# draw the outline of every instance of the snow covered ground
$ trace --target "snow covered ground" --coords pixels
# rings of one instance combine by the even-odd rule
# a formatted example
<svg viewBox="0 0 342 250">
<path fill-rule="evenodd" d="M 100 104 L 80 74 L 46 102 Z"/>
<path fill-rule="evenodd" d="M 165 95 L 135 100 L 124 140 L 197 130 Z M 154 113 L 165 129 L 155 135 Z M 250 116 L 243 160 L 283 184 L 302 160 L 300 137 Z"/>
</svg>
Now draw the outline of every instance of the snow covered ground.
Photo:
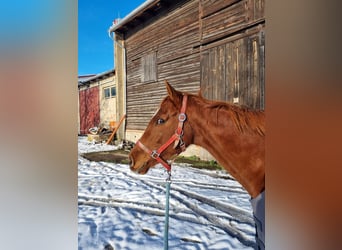
<svg viewBox="0 0 342 250">
<path fill-rule="evenodd" d="M 139 175 L 131 172 L 128 165 L 99 162 L 90 162 L 79 155 L 78 160 L 78 239 L 79 249 L 104 249 L 109 243 L 115 250 L 130 249 L 163 249 L 165 194 L 165 181 L 167 174 L 163 167 L 159 165 L 152 169 L 145 175 Z M 254 237 L 255 232 L 249 195 L 231 176 L 224 171 L 212 171 L 195 169 L 188 166 L 173 165 L 172 174 L 170 205 L 169 238 L 169 249 L 197 249 L 201 250 L 214 249 L 253 249 L 255 244 Z M 114 150 L 115 146 L 88 143 L 86 137 L 79 137 L 78 145 L 79 153 L 109 150 Z"/>
</svg>

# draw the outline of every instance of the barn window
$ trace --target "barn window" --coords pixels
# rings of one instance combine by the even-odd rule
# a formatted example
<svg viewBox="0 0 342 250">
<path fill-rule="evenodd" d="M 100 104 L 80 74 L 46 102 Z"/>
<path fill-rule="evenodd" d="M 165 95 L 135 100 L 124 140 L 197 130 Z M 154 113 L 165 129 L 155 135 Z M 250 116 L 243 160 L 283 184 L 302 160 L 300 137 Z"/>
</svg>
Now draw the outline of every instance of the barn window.
<svg viewBox="0 0 342 250">
<path fill-rule="evenodd" d="M 112 86 L 114 87 L 110 87 L 104 88 L 104 97 L 107 98 L 115 97 L 116 95 L 116 87 Z"/>
<path fill-rule="evenodd" d="M 141 59 L 142 71 L 142 82 L 146 82 L 157 81 L 157 66 L 156 59 L 157 57 L 155 52 L 143 56 Z"/>
</svg>

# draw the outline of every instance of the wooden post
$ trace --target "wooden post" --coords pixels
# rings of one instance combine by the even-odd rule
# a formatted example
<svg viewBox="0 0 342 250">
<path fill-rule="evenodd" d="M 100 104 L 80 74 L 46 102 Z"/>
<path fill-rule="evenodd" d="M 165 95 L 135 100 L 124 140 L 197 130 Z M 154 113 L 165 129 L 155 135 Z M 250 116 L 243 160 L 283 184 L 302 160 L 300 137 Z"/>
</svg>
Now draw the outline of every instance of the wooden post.
<svg viewBox="0 0 342 250">
<path fill-rule="evenodd" d="M 120 120 L 117 126 L 114 130 L 111 135 L 108 139 L 106 143 L 107 144 L 109 144 L 113 138 L 118 129 L 121 125 L 126 116 L 125 113 L 120 119 Z"/>
</svg>

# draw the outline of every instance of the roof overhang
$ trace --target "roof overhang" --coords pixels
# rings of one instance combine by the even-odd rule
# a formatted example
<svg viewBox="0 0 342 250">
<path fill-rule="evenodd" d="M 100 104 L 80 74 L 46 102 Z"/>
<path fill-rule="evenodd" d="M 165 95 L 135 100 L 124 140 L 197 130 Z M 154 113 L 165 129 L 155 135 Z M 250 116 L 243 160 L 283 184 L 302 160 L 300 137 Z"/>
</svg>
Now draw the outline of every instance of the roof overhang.
<svg viewBox="0 0 342 250">
<path fill-rule="evenodd" d="M 86 85 L 88 85 L 95 82 L 109 77 L 113 75 L 115 75 L 115 69 L 113 69 L 102 73 L 100 73 L 83 81 L 81 79 L 78 83 L 79 88 L 80 87 Z"/>
<path fill-rule="evenodd" d="M 156 0 L 146 0 L 145 2 L 135 9 L 124 18 L 122 19 L 117 23 L 113 23 L 113 25 L 108 29 L 109 34 L 113 33 L 114 32 L 118 32 L 122 33 L 127 31 L 132 27 L 134 27 L 138 25 L 142 22 L 149 19 L 150 18 L 155 15 L 155 12 L 160 8 L 161 4 L 161 2 L 166 2 L 168 1 Z"/>
</svg>

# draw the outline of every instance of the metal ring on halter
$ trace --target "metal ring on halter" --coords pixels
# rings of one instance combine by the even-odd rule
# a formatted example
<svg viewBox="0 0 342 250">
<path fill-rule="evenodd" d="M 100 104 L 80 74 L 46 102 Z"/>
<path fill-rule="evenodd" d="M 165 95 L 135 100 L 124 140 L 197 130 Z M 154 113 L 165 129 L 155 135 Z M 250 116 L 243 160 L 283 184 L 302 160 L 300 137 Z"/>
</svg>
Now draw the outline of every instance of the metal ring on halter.
<svg viewBox="0 0 342 250">
<path fill-rule="evenodd" d="M 187 118 L 187 117 L 185 113 L 180 113 L 178 117 L 178 119 L 180 122 L 184 122 Z"/>
<path fill-rule="evenodd" d="M 155 159 L 159 158 L 160 154 L 155 150 L 152 151 L 150 156 L 154 159 Z"/>
</svg>

